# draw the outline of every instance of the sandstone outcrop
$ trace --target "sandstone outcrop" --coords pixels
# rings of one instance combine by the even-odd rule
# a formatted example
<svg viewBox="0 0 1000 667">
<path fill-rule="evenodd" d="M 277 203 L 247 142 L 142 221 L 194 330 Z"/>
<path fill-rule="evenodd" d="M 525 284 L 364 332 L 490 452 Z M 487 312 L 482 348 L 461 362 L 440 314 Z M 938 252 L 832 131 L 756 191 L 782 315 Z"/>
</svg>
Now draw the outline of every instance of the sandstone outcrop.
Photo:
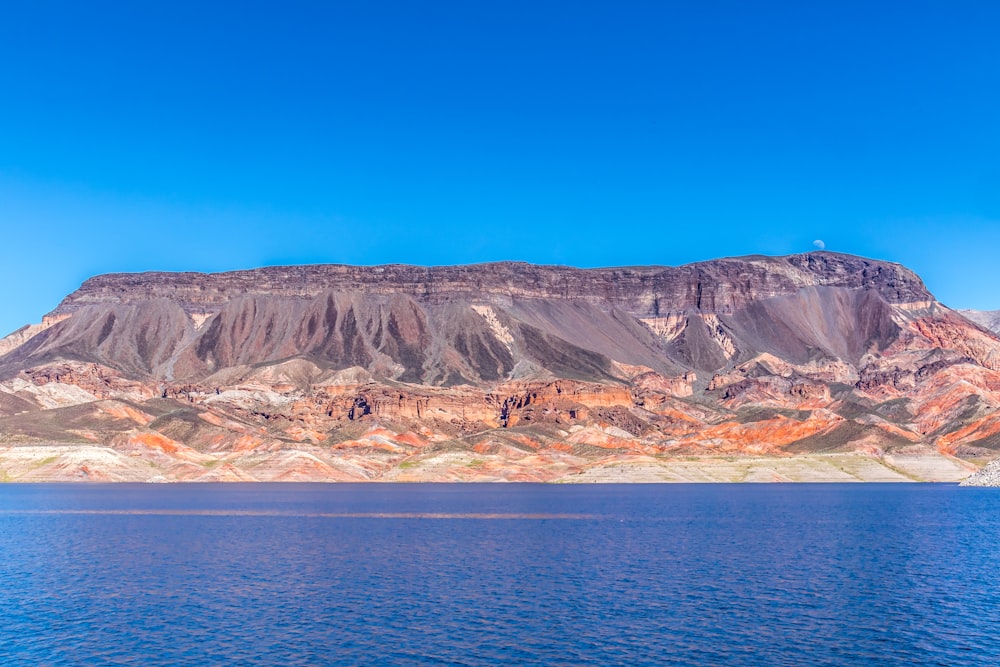
<svg viewBox="0 0 1000 667">
<path fill-rule="evenodd" d="M 580 269 L 509 263 L 433 268 L 322 266 L 276 267 L 217 274 L 173 273 L 111 274 L 89 279 L 39 324 L 0 340 L 0 447 L 39 452 L 45 447 L 88 448 L 60 463 L 6 465 L 0 451 L 0 473 L 10 478 L 75 478 L 85 466 L 87 478 L 240 479 L 563 479 L 620 460 L 678 461 L 685 457 L 859 455 L 879 460 L 937 457 L 948 478 L 959 478 L 1000 453 L 1000 338 L 936 301 L 916 275 L 898 265 L 823 251 L 786 257 L 744 257 L 681 266 Z"/>
</svg>

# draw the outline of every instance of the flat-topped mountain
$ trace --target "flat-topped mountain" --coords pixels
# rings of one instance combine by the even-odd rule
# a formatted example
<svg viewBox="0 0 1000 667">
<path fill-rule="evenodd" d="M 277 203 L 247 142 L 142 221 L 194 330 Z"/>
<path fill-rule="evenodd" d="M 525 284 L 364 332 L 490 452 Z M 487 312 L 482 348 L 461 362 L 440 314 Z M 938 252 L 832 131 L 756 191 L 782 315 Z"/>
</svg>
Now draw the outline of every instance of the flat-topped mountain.
<svg viewBox="0 0 1000 667">
<path fill-rule="evenodd" d="M 68 447 L 55 461 L 16 476 L 59 478 L 79 474 L 81 464 L 57 463 L 88 448 L 114 458 L 113 470 L 87 465 L 87 474 L 139 478 L 493 479 L 599 478 L 613 459 L 658 470 L 679 457 L 816 454 L 866 457 L 894 475 L 962 477 L 1000 449 L 992 414 L 1000 402 L 1000 339 L 936 301 L 917 276 L 900 265 L 826 252 L 780 257 L 750 256 L 672 267 L 570 268 L 509 262 L 447 267 L 317 265 L 267 268 L 214 274 L 176 273 L 107 274 L 86 281 L 38 325 L 31 325 L 0 341 L 0 441 L 24 447 Z M 932 472 L 901 472 L 910 458 Z M 139 474 L 134 460 L 154 462 Z"/>
<path fill-rule="evenodd" d="M 218 274 L 110 274 L 91 279 L 58 306 L 46 320 L 60 323 L 33 338 L 7 360 L 8 370 L 39 360 L 67 358 L 98 362 L 135 375 L 167 380 L 199 379 L 228 366 L 274 362 L 300 356 L 328 368 L 362 367 L 378 376 L 434 385 L 489 383 L 543 368 L 560 377 L 597 380 L 613 377 L 612 360 L 672 374 L 688 369 L 715 370 L 763 351 L 803 362 L 814 355 L 858 359 L 873 343 L 894 336 L 891 308 L 927 308 L 934 299 L 915 275 L 900 266 L 829 253 L 813 253 L 783 258 L 754 257 L 706 262 L 680 267 L 644 267 L 589 270 L 510 263 L 449 267 L 378 266 L 374 267 L 320 266 L 278 267 Z"/>
<path fill-rule="evenodd" d="M 101 275 L 90 279 L 60 304 L 53 315 L 71 313 L 87 305 L 103 303 L 136 303 L 165 297 L 190 312 L 215 312 L 238 295 L 311 298 L 327 292 L 360 292 L 369 295 L 405 294 L 424 304 L 444 303 L 459 295 L 480 299 L 547 298 L 572 299 L 625 308 L 637 315 L 657 316 L 661 304 L 674 310 L 695 307 L 714 312 L 725 312 L 756 299 L 792 293 L 803 285 L 873 289 L 891 303 L 922 301 L 932 298 L 918 277 L 903 266 L 825 251 L 784 257 L 756 256 L 708 261 L 678 267 L 652 266 L 586 269 L 508 262 L 455 266 L 423 267 L 404 265 L 364 266 L 332 265 L 281 266 L 211 274 L 157 272 Z"/>
</svg>

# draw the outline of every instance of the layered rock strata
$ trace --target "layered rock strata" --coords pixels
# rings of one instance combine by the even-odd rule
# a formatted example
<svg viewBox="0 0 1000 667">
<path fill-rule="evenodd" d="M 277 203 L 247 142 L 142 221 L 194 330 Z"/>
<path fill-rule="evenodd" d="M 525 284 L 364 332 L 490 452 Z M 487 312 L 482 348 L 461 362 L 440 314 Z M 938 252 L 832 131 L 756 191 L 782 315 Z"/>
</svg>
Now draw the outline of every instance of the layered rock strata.
<svg viewBox="0 0 1000 667">
<path fill-rule="evenodd" d="M 275 267 L 219 274 L 157 273 L 97 275 L 68 297 L 39 325 L 24 328 L 0 343 L 0 474 L 10 479 L 500 479 L 557 480 L 613 478 L 590 470 L 643 470 L 644 477 L 668 479 L 688 456 L 715 462 L 731 457 L 783 461 L 791 457 L 860 456 L 905 479 L 959 479 L 1000 453 L 1000 339 L 936 301 L 916 275 L 899 265 L 820 251 L 796 256 L 725 259 L 679 267 L 584 269 L 505 263 L 458 267 L 342 266 Z"/>
</svg>

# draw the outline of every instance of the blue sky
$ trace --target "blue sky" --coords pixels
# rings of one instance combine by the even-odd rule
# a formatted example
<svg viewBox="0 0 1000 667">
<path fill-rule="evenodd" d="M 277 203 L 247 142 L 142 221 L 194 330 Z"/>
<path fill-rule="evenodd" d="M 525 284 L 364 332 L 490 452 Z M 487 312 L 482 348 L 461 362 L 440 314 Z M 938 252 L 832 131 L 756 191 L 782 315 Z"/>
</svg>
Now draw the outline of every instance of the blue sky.
<svg viewBox="0 0 1000 667">
<path fill-rule="evenodd" d="M 805 252 L 820 238 L 828 249 L 902 262 L 919 272 L 939 298 L 955 307 L 1000 308 L 1000 52 L 995 35 L 1000 5 L 994 2 L 746 2 L 119 3 L 4 2 L 0 12 L 0 330 L 9 331 L 39 318 L 90 275 L 111 271 L 237 269 L 269 264 L 314 262 L 448 264 L 509 259 L 587 266 L 683 263 L 722 256 Z"/>
</svg>

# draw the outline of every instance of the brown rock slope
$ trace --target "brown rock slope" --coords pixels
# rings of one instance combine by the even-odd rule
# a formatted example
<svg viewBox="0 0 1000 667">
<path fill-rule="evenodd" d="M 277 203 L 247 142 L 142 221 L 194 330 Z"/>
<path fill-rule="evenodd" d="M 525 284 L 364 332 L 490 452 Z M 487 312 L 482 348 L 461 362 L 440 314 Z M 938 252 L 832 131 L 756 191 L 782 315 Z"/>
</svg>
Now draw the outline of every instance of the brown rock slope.
<svg viewBox="0 0 1000 667">
<path fill-rule="evenodd" d="M 508 263 L 435 268 L 322 266 L 278 267 L 218 274 L 169 273 L 113 274 L 91 278 L 44 320 L 0 341 L 0 476 L 7 479 L 486 480 L 960 479 L 1000 451 L 1000 338 L 937 302 L 915 275 L 899 265 L 819 251 L 797 256 L 724 259 L 678 267 L 637 267 L 587 270 Z"/>
</svg>

